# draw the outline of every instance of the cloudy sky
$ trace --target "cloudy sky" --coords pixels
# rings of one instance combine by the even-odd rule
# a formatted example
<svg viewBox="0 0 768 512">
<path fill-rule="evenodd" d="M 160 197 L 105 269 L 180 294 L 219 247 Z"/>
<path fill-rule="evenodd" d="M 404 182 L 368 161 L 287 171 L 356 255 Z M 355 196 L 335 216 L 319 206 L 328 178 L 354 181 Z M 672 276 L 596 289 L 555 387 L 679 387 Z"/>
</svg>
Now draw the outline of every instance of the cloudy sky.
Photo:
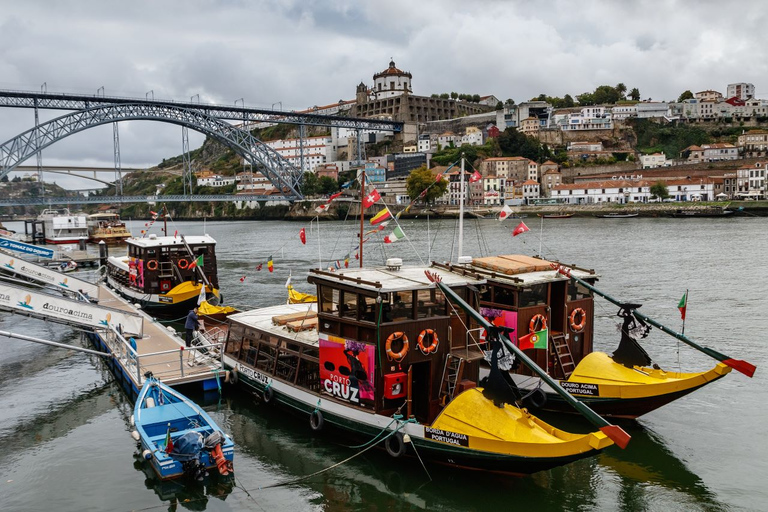
<svg viewBox="0 0 768 512">
<path fill-rule="evenodd" d="M 716 89 L 724 93 L 727 82 L 754 82 L 758 97 L 768 97 L 768 33 L 765 29 L 768 13 L 764 2 L 746 0 L 732 6 L 714 1 L 615 1 L 391 0 L 376 2 L 353 0 L 186 0 L 117 2 L 109 0 L 20 1 L 0 0 L 0 89 L 40 91 L 45 82 L 48 91 L 93 94 L 103 86 L 107 95 L 145 97 L 152 90 L 155 98 L 186 100 L 198 93 L 202 102 L 233 104 L 242 97 L 247 106 L 301 109 L 353 98 L 356 83 L 372 84 L 372 75 L 386 68 L 391 57 L 401 69 L 412 72 L 415 95 L 456 91 L 522 101 L 542 93 L 554 96 L 581 94 L 603 84 L 625 83 L 629 89 L 637 87 L 644 99 L 673 100 L 684 90 Z M 176 126 L 147 122 L 120 123 L 122 166 L 145 167 L 181 153 L 181 129 Z M 70 137 L 43 151 L 44 165 L 113 165 L 112 128 L 103 126 Z M 0 112 L 0 139 L 4 142 L 34 125 L 33 111 L 2 108 Z M 190 133 L 190 146 L 200 146 L 203 136 Z M 64 113 L 41 111 L 42 122 Z"/>
</svg>

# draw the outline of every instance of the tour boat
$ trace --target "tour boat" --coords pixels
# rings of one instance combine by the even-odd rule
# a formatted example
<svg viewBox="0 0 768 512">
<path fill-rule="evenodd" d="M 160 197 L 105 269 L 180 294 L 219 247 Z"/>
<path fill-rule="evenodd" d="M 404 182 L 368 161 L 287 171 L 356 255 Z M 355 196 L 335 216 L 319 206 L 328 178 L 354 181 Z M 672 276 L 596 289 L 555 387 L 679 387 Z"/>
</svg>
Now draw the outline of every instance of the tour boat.
<svg viewBox="0 0 768 512">
<path fill-rule="evenodd" d="M 615 442 L 622 447 L 629 439 L 623 431 L 598 419 L 600 430 L 578 435 L 554 428 L 515 404 L 515 400 L 501 392 L 495 380 L 480 381 L 482 351 L 466 342 L 469 313 L 446 300 L 446 293 L 433 282 L 473 302 L 472 288 L 485 286 L 485 279 L 438 269 L 430 276 L 426 267 L 403 267 L 399 259 L 390 259 L 386 268 L 325 270 L 312 269 L 307 280 L 317 287 L 318 303 L 284 304 L 230 315 L 223 362 L 229 373 L 229 381 L 257 392 L 269 406 L 279 406 L 304 417 L 313 431 L 327 431 L 357 438 L 367 446 L 381 443 L 392 458 L 413 455 L 451 466 L 518 474 L 538 472 L 595 454 Z"/>
<path fill-rule="evenodd" d="M 126 227 L 125 223 L 122 221 L 117 213 L 98 213 L 89 216 L 88 221 L 89 241 L 93 243 L 98 243 L 103 241 L 107 244 L 116 244 L 124 241 L 131 237 L 131 234 Z"/>
<path fill-rule="evenodd" d="M 469 265 L 434 264 L 437 268 L 484 278 L 486 282 L 478 290 L 480 312 L 492 323 L 510 329 L 512 338 L 516 341 L 522 336 L 546 330 L 546 348 L 525 350 L 527 354 L 554 379 L 557 387 L 565 388 L 599 414 L 610 417 L 635 418 L 654 410 L 722 377 L 735 368 L 750 376 L 754 369 L 749 363 L 735 360 L 696 344 L 682 335 L 674 332 L 638 312 L 639 305 L 622 303 L 593 288 L 598 276 L 594 271 L 573 267 L 564 272 L 558 263 L 521 255 L 505 255 L 494 257 L 474 258 Z M 693 373 L 665 371 L 655 364 L 638 342 L 638 338 L 647 335 L 646 322 L 721 361 L 710 369 Z M 622 335 L 618 348 L 610 355 L 593 351 L 594 325 L 594 294 L 599 294 L 620 307 L 619 316 L 622 320 Z M 521 367 L 513 371 L 513 378 L 531 408 L 570 413 L 572 408 L 548 385 L 529 370 Z M 475 330 L 473 342 L 482 345 L 483 341 Z"/>
<path fill-rule="evenodd" d="M 69 209 L 46 209 L 38 216 L 37 220 L 42 221 L 44 238 L 46 243 L 55 244 L 63 244 L 78 243 L 82 240 L 88 240 L 88 232 L 87 217 L 83 214 L 74 214 L 70 213 Z"/>
<path fill-rule="evenodd" d="M 613 212 L 615 213 L 600 214 L 596 214 L 595 217 L 600 218 L 616 219 L 619 218 L 631 218 L 638 217 L 639 213 L 627 213 Z"/>
<path fill-rule="evenodd" d="M 127 254 L 119 257 L 109 256 L 107 263 L 107 283 L 124 297 L 140 305 L 145 309 L 164 314 L 184 314 L 197 304 L 203 288 L 213 302 L 219 297 L 217 269 L 215 250 L 216 241 L 208 235 L 198 236 L 158 236 L 151 234 L 144 238 L 131 238 L 127 240 Z"/>
<path fill-rule="evenodd" d="M 539 214 L 540 217 L 547 219 L 562 219 L 574 217 L 572 213 L 552 213 L 550 214 Z"/>
<path fill-rule="evenodd" d="M 679 209 L 669 214 L 671 217 L 680 218 L 691 218 L 714 217 L 724 217 L 732 215 L 735 211 L 726 209 L 719 207 L 708 207 L 706 208 L 693 208 Z"/>
<path fill-rule="evenodd" d="M 140 441 L 143 457 L 150 461 L 151 466 L 161 479 L 169 479 L 186 475 L 191 478 L 202 479 L 207 470 L 216 468 L 222 476 L 227 476 L 233 472 L 234 443 L 230 436 L 224 433 L 205 411 L 189 399 L 153 377 L 149 377 L 144 383 L 135 404 L 132 422 L 136 429 L 134 436 Z"/>
</svg>

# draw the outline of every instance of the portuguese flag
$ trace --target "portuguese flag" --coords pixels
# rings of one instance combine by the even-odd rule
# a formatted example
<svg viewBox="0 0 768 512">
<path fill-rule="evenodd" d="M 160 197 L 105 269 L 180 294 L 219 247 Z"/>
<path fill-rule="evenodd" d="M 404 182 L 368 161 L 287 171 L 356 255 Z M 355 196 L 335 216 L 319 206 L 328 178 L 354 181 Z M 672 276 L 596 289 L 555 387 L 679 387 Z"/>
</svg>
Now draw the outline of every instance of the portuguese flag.
<svg viewBox="0 0 768 512">
<path fill-rule="evenodd" d="M 547 349 L 548 343 L 548 329 L 543 329 L 545 330 L 538 331 L 519 338 L 518 342 L 518 346 L 521 350 L 532 349 Z"/>
<path fill-rule="evenodd" d="M 204 262 L 203 259 L 203 255 L 200 255 L 200 256 L 189 264 L 188 269 L 193 269 L 198 266 L 202 267 Z"/>
<path fill-rule="evenodd" d="M 686 292 L 680 300 L 678 304 L 678 308 L 680 311 L 682 320 L 685 320 L 686 315 L 687 301 L 687 292 L 688 294 L 687 290 Z"/>
</svg>

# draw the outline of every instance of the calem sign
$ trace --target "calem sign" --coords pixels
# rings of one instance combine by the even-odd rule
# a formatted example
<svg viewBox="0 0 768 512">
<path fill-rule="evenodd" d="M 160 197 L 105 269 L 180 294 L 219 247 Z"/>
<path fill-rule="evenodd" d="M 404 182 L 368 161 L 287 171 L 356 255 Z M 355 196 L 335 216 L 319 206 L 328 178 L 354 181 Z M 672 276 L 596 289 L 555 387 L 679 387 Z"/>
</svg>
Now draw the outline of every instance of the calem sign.
<svg viewBox="0 0 768 512">
<path fill-rule="evenodd" d="M 373 375 L 375 346 L 321 333 L 319 338 L 320 352 L 320 376 L 323 390 L 329 394 L 357 405 L 361 405 L 366 401 L 373 402 L 374 397 L 372 380 L 367 377 Z"/>
</svg>

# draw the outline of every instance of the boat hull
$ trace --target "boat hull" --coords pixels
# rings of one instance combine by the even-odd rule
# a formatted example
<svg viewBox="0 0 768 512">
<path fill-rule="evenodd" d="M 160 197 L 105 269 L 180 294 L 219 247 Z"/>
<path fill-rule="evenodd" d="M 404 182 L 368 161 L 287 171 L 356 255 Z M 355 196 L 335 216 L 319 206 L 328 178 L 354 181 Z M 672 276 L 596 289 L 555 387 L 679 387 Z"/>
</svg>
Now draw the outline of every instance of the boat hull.
<svg viewBox="0 0 768 512">
<path fill-rule="evenodd" d="M 593 447 L 583 442 L 581 448 L 572 453 L 560 453 L 548 455 L 502 453 L 488 449 L 480 449 L 472 446 L 474 437 L 468 439 L 469 446 L 462 446 L 459 441 L 442 442 L 426 438 L 428 428 L 418 424 L 404 424 L 399 432 L 408 434 L 414 447 L 406 447 L 404 455 L 412 456 L 417 453 L 422 458 L 437 463 L 458 468 L 518 475 L 530 474 L 560 466 L 592 455 L 612 443 L 599 432 L 593 441 Z M 237 384 L 256 392 L 260 396 L 265 396 L 266 388 L 270 388 L 268 405 L 282 408 L 296 416 L 305 418 L 320 409 L 323 419 L 323 432 L 349 443 L 351 437 L 362 442 L 369 442 L 375 438 L 382 439 L 394 423 L 392 418 L 376 415 L 369 411 L 360 411 L 340 404 L 324 395 L 313 394 L 276 380 L 237 363 Z M 479 445 L 490 448 L 497 440 L 480 440 Z M 227 361 L 225 356 L 225 367 L 234 368 Z"/>
<path fill-rule="evenodd" d="M 191 309 L 197 305 L 199 298 L 201 284 L 195 284 L 188 282 L 182 283 L 171 290 L 166 294 L 161 295 L 155 294 L 146 294 L 141 291 L 121 284 L 110 276 L 107 280 L 108 284 L 119 294 L 126 299 L 138 304 L 146 311 L 161 315 L 166 315 L 185 314 Z M 219 295 L 218 290 L 213 290 L 214 295 Z"/>
</svg>

